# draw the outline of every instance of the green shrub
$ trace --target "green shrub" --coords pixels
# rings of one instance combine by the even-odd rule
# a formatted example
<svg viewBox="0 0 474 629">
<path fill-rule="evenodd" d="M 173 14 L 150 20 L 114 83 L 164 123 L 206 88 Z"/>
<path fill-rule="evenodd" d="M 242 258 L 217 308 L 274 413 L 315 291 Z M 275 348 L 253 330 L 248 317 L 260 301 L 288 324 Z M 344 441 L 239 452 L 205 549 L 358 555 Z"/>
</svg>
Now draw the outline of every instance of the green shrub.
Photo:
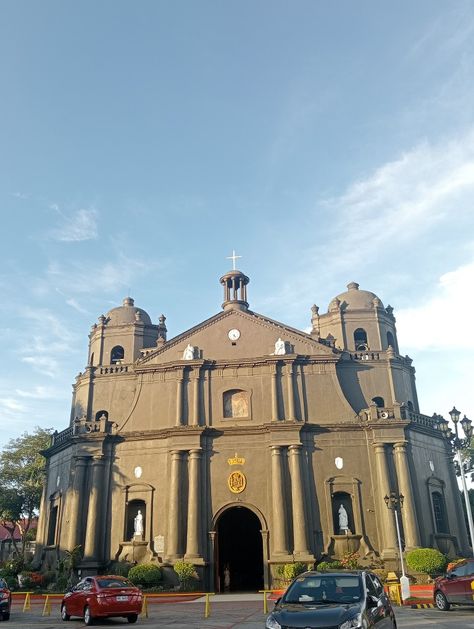
<svg viewBox="0 0 474 629">
<path fill-rule="evenodd" d="M 321 561 L 317 566 L 317 570 L 319 571 L 332 570 L 339 570 L 343 568 L 343 566 L 340 561 L 335 560 L 337 561 Z"/>
<path fill-rule="evenodd" d="M 112 563 L 109 570 L 109 574 L 125 577 L 127 577 L 131 568 L 134 567 L 134 564 L 129 562 L 123 561 L 117 561 Z"/>
<path fill-rule="evenodd" d="M 406 557 L 406 561 L 409 568 L 415 571 L 431 575 L 443 572 L 448 561 L 447 557 L 438 550 L 430 548 L 418 548 L 407 553 Z"/>
<path fill-rule="evenodd" d="M 128 572 L 128 578 L 136 585 L 146 588 L 157 586 L 162 579 L 162 575 L 160 567 L 153 563 L 148 563 L 144 564 L 139 564 L 131 568 Z"/>
<path fill-rule="evenodd" d="M 60 574 L 56 579 L 55 583 L 51 584 L 51 591 L 59 593 L 65 592 L 69 585 L 69 579 L 68 575 L 64 574 Z"/>
<path fill-rule="evenodd" d="M 277 569 L 277 574 L 284 580 L 289 582 L 293 580 L 296 576 L 307 570 L 307 564 L 299 562 L 290 563 L 279 565 Z"/>
<path fill-rule="evenodd" d="M 7 575 L 3 577 L 9 589 L 13 591 L 19 589 L 19 587 L 18 582 L 16 577 L 11 575 Z"/>
<path fill-rule="evenodd" d="M 186 562 L 183 560 L 177 560 L 173 567 L 178 577 L 180 583 L 181 589 L 186 590 L 194 590 L 197 586 L 197 576 L 194 565 L 190 562 Z"/>
</svg>

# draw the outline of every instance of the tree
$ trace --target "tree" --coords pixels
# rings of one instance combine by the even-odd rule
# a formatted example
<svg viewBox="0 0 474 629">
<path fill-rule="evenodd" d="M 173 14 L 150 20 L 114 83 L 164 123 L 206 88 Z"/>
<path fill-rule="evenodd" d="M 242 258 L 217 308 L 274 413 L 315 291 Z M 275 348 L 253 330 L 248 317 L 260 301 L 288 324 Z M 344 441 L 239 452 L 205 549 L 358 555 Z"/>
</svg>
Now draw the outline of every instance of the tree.
<svg viewBox="0 0 474 629">
<path fill-rule="evenodd" d="M 0 454 L 0 522 L 8 532 L 12 540 L 13 545 L 18 556 L 23 558 L 28 535 L 34 516 L 38 514 L 42 491 L 45 479 L 45 460 L 40 451 L 50 446 L 52 430 L 36 427 L 32 434 L 25 433 L 20 437 L 9 441 Z M 21 541 L 19 546 L 14 534 L 17 528 L 19 532 Z"/>
</svg>

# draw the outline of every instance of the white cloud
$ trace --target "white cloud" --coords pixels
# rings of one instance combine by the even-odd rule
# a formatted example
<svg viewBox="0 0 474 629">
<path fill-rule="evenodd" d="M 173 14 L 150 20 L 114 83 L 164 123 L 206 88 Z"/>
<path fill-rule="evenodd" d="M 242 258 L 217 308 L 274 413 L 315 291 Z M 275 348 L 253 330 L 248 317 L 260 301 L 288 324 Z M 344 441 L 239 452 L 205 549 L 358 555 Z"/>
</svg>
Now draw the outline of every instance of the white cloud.
<svg viewBox="0 0 474 629">
<path fill-rule="evenodd" d="M 15 394 L 21 398 L 34 399 L 56 399 L 59 397 L 64 397 L 64 393 L 56 389 L 49 387 L 45 387 L 39 385 L 30 390 L 15 389 Z"/>
<path fill-rule="evenodd" d="M 23 362 L 31 365 L 35 371 L 52 378 L 56 378 L 59 373 L 59 361 L 54 358 L 50 356 L 40 355 L 35 355 L 33 356 L 25 356 L 20 360 Z"/>
<path fill-rule="evenodd" d="M 471 314 L 474 308 L 474 261 L 441 276 L 437 285 L 430 296 L 425 299 L 424 303 L 414 307 L 401 310 L 397 312 L 397 327 L 399 338 L 403 340 L 403 345 L 417 350 L 424 349 L 433 350 L 440 349 L 455 350 L 456 348 L 465 350 L 474 349 L 474 337 L 472 333 L 472 327 Z"/>
<path fill-rule="evenodd" d="M 77 242 L 94 239 L 98 238 L 97 221 L 97 210 L 93 209 L 80 209 L 69 217 L 61 213 L 64 223 L 62 227 L 53 232 L 53 237 L 57 240 L 67 242 Z M 55 211 L 60 210 L 56 203 L 51 206 Z"/>
<path fill-rule="evenodd" d="M 23 412 L 25 409 L 25 407 L 15 399 L 11 397 L 0 397 L 0 409 L 4 412 L 10 413 Z"/>
</svg>

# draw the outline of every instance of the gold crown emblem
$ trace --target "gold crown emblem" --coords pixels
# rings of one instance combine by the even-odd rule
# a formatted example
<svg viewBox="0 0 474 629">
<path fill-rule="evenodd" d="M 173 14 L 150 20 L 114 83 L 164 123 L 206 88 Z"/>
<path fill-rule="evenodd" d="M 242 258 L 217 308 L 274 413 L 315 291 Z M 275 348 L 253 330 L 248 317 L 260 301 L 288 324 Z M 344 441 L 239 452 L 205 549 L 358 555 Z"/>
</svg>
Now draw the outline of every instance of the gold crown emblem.
<svg viewBox="0 0 474 629">
<path fill-rule="evenodd" d="M 245 458 L 236 456 L 238 455 L 235 452 L 235 456 L 228 459 L 228 464 L 232 466 L 233 465 L 244 465 L 245 461 Z"/>
</svg>

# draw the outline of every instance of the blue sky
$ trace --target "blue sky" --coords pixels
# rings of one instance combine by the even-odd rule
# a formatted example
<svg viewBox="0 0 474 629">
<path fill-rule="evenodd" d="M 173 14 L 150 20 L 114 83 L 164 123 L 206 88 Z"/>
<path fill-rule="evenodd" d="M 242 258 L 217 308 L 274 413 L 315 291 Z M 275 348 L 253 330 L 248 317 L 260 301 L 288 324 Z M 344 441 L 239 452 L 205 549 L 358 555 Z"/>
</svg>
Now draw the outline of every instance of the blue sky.
<svg viewBox="0 0 474 629">
<path fill-rule="evenodd" d="M 414 358 L 421 411 L 447 413 L 453 405 L 473 417 L 471 314 L 474 308 L 474 3 L 461 1 L 334 2 L 262 0 L 218 1 L 13 1 L 3 2 L 0 26 L 0 209 L 1 215 L 0 338 L 3 351 L 0 369 L 0 445 L 37 425 L 64 428 L 68 423 L 72 382 L 86 362 L 90 324 L 130 293 L 155 321 L 164 312 L 171 337 L 220 310 L 222 298 L 218 278 L 231 266 L 226 258 L 234 248 L 243 256 L 238 265 L 250 276 L 250 308 L 301 329 L 308 328 L 312 303 L 326 311 L 329 301 L 353 280 L 395 307 L 401 352 Z"/>
</svg>

